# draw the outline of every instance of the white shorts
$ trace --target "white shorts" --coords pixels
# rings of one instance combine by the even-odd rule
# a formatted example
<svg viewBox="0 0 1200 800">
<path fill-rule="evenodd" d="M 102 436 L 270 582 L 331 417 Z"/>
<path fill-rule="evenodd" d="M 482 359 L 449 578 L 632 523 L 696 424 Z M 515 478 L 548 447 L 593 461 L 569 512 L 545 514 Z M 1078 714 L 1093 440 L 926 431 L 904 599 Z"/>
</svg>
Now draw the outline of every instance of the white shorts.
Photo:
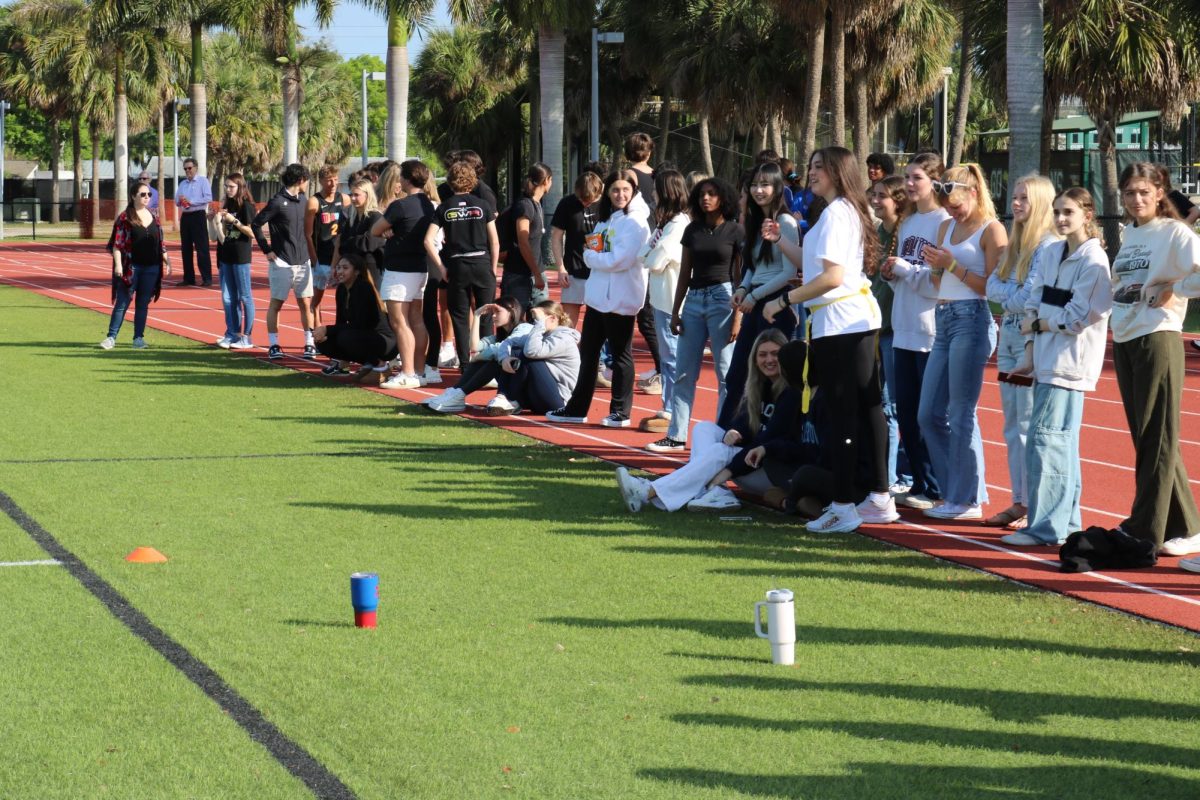
<svg viewBox="0 0 1200 800">
<path fill-rule="evenodd" d="M 313 297 L 312 271 L 308 261 L 298 265 L 289 265 L 277 259 L 269 264 L 268 270 L 270 298 L 276 301 L 286 301 L 289 294 L 293 294 L 298 300 Z"/>
<path fill-rule="evenodd" d="M 383 276 L 382 283 L 380 287 L 380 296 L 384 301 L 399 302 L 410 302 L 422 299 L 428 278 L 428 272 L 404 272 L 385 270 Z"/>
<path fill-rule="evenodd" d="M 587 279 L 585 278 L 569 277 L 570 284 L 562 287 L 560 302 L 564 304 L 574 304 L 583 305 L 585 302 L 584 295 Z"/>
</svg>

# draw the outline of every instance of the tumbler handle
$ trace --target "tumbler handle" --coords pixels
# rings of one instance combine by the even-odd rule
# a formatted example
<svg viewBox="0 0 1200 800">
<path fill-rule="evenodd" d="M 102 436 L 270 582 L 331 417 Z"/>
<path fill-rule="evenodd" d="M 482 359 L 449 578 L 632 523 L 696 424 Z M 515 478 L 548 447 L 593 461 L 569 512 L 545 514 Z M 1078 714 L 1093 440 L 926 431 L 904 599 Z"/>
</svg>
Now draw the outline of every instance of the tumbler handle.
<svg viewBox="0 0 1200 800">
<path fill-rule="evenodd" d="M 754 620 L 755 633 L 760 638 L 769 638 L 769 634 L 763 631 L 762 622 L 762 607 L 767 605 L 767 603 L 761 601 L 755 603 Z"/>
</svg>

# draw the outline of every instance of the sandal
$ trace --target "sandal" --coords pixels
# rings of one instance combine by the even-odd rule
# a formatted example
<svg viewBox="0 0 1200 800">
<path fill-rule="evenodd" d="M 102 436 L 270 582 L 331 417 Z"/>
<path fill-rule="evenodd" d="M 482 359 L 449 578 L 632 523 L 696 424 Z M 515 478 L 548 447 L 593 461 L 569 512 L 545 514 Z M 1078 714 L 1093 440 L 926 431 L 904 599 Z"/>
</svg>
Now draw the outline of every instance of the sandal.
<svg viewBox="0 0 1200 800">
<path fill-rule="evenodd" d="M 990 517 L 983 521 L 983 525 L 991 527 L 1005 527 L 1025 518 L 1026 513 L 1018 506 L 1014 504 L 1008 508 Z"/>
<path fill-rule="evenodd" d="M 1021 516 L 1021 517 L 1005 525 L 1005 529 L 1012 531 L 1019 531 L 1025 529 L 1028 524 L 1027 516 Z"/>
</svg>

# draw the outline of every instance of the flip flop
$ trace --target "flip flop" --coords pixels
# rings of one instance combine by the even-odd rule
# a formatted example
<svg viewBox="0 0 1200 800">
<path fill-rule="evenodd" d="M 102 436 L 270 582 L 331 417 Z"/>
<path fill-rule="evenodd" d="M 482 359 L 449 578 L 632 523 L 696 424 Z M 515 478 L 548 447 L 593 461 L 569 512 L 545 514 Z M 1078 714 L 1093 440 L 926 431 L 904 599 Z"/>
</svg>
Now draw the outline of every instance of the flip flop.
<svg viewBox="0 0 1200 800">
<path fill-rule="evenodd" d="M 1028 524 L 1027 516 L 1023 516 L 1005 525 L 1005 529 L 1012 531 L 1019 531 L 1025 529 Z"/>
<path fill-rule="evenodd" d="M 1021 512 L 1014 506 L 1010 507 L 984 520 L 982 524 L 991 527 L 1005 527 L 1025 518 L 1025 514 Z"/>
</svg>

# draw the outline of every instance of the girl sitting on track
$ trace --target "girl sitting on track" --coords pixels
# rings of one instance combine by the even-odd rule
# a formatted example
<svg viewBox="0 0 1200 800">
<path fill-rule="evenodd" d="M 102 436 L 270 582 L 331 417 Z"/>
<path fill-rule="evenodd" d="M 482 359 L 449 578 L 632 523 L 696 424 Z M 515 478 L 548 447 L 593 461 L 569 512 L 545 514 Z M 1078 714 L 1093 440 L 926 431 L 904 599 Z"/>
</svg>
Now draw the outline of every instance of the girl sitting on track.
<svg viewBox="0 0 1200 800">
<path fill-rule="evenodd" d="M 1055 229 L 1067 240 L 1043 246 L 1037 272 L 1032 273 L 1026 311 L 1020 330 L 1029 340 L 1024 346 L 1024 357 L 1015 369 L 1021 373 L 1031 372 L 1036 380 L 1026 451 L 1026 472 L 1028 479 L 1028 526 L 1002 538 L 1001 542 L 1015 546 L 1060 545 L 1070 533 L 1082 529 L 1080 503 L 1082 486 L 1079 444 L 1085 392 L 1094 390 L 1102 370 L 1107 338 L 1107 322 L 1112 305 L 1108 260 L 1094 223 L 1095 205 L 1088 190 L 1076 187 L 1065 190 L 1053 203 Z"/>
<path fill-rule="evenodd" d="M 150 197 L 150 187 L 138 184 L 130 194 L 129 205 L 115 221 L 108 248 L 113 257 L 112 296 L 114 305 L 106 338 L 99 344 L 102 349 L 111 350 L 114 346 L 131 299 L 135 299 L 134 335 L 133 348 L 146 349 L 144 334 L 150 302 L 159 298 L 164 268 L 168 276 L 172 271 L 166 252 L 162 230 L 157 218 L 148 208 Z"/>
<path fill-rule="evenodd" d="M 506 341 L 510 355 L 499 360 L 501 370 L 497 377 L 499 392 L 485 409 L 490 416 L 517 414 L 523 409 L 539 414 L 560 407 L 568 401 L 578 379 L 580 362 L 579 347 L 580 333 L 571 327 L 571 320 L 557 302 L 546 300 L 531 308 L 532 329 L 522 336 L 511 336 Z"/>
<path fill-rule="evenodd" d="M 466 397 L 497 379 L 501 371 L 499 360 L 510 355 L 511 346 L 506 341 L 511 337 L 522 337 L 534 327 L 523 321 L 523 309 L 515 297 L 501 296 L 493 303 L 486 304 L 476 309 L 472 317 L 470 333 L 472 355 L 469 362 L 464 366 L 459 381 L 441 394 L 420 402 L 432 410 L 444 413 L 458 413 L 466 410 Z M 494 326 L 495 333 L 482 339 L 477 336 L 482 317 L 488 317 Z"/>
<path fill-rule="evenodd" d="M 720 510 L 740 507 L 740 502 L 724 485 L 730 478 L 747 491 L 764 494 L 776 485 L 782 485 L 808 453 L 799 431 L 803 419 L 799 413 L 799 393 L 791 388 L 781 366 L 780 352 L 783 347 L 805 349 L 802 343 L 788 344 L 788 338 L 777 329 L 767 329 L 756 338 L 750 352 L 746 390 L 738 413 L 729 431 L 709 422 L 697 422 L 692 432 L 692 445 L 688 463 L 676 471 L 652 481 L 631 475 L 624 466 L 616 470 L 618 486 L 628 509 L 637 513 L 647 502 L 663 510 L 674 511 L 686 506 L 692 510 Z M 793 380 L 798 383 L 803 361 L 796 370 Z"/>
<path fill-rule="evenodd" d="M 318 351 L 330 358 L 332 362 L 321 371 L 327 375 L 344 374 L 343 362 L 355 362 L 364 366 L 357 377 L 361 379 L 373 374 L 377 379 L 386 371 L 388 359 L 395 353 L 396 340 L 389 324 L 386 311 L 362 256 L 356 253 L 346 253 L 334 264 L 334 277 L 338 281 L 336 291 L 336 324 L 318 326 L 314 332 L 314 338 Z"/>
</svg>

